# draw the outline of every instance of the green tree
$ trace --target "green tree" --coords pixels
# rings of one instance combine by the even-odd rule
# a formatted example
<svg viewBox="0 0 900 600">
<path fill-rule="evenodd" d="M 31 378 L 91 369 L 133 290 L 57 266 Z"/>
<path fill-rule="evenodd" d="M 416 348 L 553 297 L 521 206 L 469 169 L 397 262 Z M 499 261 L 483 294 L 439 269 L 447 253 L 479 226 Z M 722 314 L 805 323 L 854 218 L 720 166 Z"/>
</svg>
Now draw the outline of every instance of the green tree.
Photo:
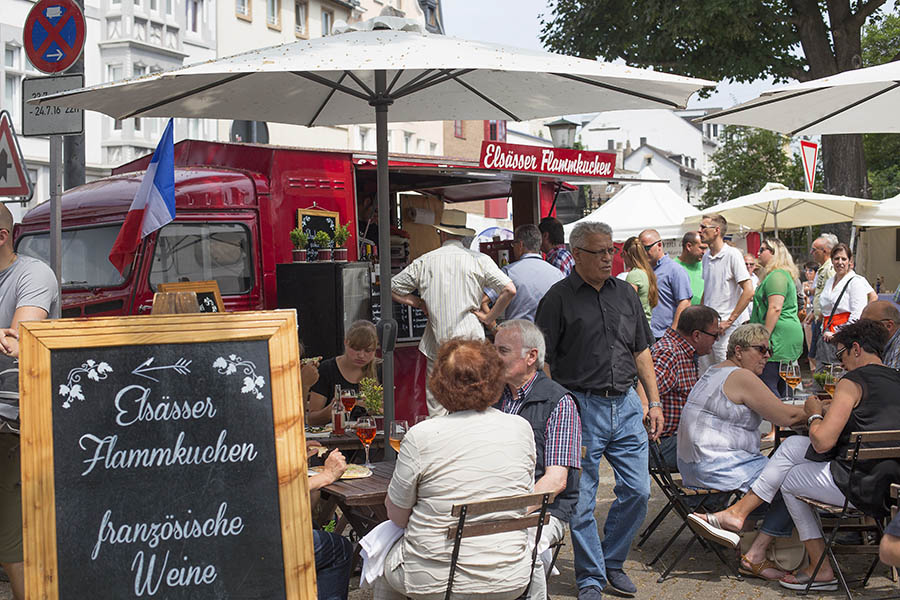
<svg viewBox="0 0 900 600">
<path fill-rule="evenodd" d="M 788 146 L 789 138 L 775 132 L 761 129 L 732 126 L 726 126 L 723 135 L 724 142 L 712 158 L 714 163 L 701 204 L 704 208 L 759 191 L 769 182 L 781 183 L 791 189 L 805 189 L 802 164 L 798 162 L 799 156 L 793 156 Z"/>
<path fill-rule="evenodd" d="M 556 0 L 549 19 L 543 22 L 542 42 L 551 50 L 587 57 L 622 58 L 629 64 L 715 80 L 749 81 L 768 76 L 780 82 L 792 78 L 804 81 L 856 68 L 862 65 L 862 28 L 870 16 L 878 17 L 887 0 L 703 0 Z M 830 192 L 857 196 L 866 194 L 866 169 L 861 135 L 856 135 L 823 136 L 822 147 L 825 187 Z"/>
<path fill-rule="evenodd" d="M 900 166 L 897 161 L 900 156 L 900 134 L 868 134 L 863 137 L 868 170 L 868 177 L 871 188 L 871 198 L 882 199 L 894 196 L 900 193 Z M 872 66 L 900 59 L 900 15 L 890 14 L 874 20 L 864 28 L 862 44 L 863 51 L 862 58 L 864 66 Z"/>
</svg>

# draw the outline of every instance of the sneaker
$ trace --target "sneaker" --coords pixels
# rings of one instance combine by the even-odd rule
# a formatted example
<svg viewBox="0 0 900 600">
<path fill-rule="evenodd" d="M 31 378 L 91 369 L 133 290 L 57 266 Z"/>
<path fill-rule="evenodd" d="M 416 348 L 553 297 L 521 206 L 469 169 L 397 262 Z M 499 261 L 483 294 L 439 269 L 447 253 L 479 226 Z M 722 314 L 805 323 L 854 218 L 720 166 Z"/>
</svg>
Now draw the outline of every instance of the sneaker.
<svg viewBox="0 0 900 600">
<path fill-rule="evenodd" d="M 637 589 L 633 582 L 622 569 L 614 569 L 608 568 L 606 572 L 607 586 L 613 591 L 620 595 L 633 598 L 636 593 Z"/>
<path fill-rule="evenodd" d="M 602 600 L 602 594 L 601 590 L 598 586 L 592 585 L 579 589 L 578 594 L 578 600 Z"/>
</svg>

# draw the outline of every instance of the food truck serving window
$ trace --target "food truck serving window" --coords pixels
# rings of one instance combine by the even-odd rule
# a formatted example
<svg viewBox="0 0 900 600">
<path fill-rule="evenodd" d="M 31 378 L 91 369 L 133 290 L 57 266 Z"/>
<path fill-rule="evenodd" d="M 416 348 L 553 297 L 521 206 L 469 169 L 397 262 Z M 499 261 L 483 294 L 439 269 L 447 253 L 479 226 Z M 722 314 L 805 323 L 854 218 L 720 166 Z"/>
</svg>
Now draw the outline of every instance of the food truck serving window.
<svg viewBox="0 0 900 600">
<path fill-rule="evenodd" d="M 150 280 L 151 287 L 155 290 L 158 283 L 217 280 L 222 296 L 248 293 L 253 286 L 253 274 L 250 247 L 250 231 L 246 226 L 236 223 L 174 223 L 165 226 L 159 231 L 154 252 Z"/>
<path fill-rule="evenodd" d="M 63 288 L 94 288 L 115 287 L 121 285 L 125 279 L 109 261 L 109 253 L 120 229 L 119 225 L 67 229 L 62 232 L 62 274 L 61 279 Z M 39 259 L 49 263 L 49 233 L 43 232 L 23 235 L 20 239 L 16 249 L 18 253 Z"/>
</svg>

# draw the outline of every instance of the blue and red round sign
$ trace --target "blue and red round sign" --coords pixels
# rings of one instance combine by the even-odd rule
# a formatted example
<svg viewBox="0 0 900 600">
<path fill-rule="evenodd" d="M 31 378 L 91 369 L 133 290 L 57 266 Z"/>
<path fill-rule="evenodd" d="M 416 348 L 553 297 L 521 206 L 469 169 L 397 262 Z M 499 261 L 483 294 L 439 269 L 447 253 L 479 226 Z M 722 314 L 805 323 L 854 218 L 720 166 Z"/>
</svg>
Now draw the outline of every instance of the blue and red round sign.
<svg viewBox="0 0 900 600">
<path fill-rule="evenodd" d="M 36 69 L 46 73 L 58 73 L 66 70 L 77 60 L 83 50 L 86 30 L 82 10 L 71 0 L 40 0 L 31 10 L 26 19 L 24 29 L 24 43 L 27 56 Z"/>
</svg>

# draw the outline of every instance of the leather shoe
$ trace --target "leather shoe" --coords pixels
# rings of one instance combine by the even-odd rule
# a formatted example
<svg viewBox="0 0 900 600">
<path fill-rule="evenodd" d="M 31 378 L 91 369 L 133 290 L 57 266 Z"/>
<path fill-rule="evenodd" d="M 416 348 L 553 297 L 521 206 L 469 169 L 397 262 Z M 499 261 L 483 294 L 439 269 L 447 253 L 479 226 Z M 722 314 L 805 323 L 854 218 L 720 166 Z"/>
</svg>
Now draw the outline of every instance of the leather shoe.
<svg viewBox="0 0 900 600">
<path fill-rule="evenodd" d="M 601 590 L 598 586 L 592 585 L 579 589 L 578 594 L 578 600 L 602 600 L 602 594 Z"/>
<path fill-rule="evenodd" d="M 607 585 L 613 591 L 623 596 L 630 597 L 634 597 L 636 593 L 637 589 L 633 582 L 622 569 L 607 569 L 606 573 Z"/>
</svg>

